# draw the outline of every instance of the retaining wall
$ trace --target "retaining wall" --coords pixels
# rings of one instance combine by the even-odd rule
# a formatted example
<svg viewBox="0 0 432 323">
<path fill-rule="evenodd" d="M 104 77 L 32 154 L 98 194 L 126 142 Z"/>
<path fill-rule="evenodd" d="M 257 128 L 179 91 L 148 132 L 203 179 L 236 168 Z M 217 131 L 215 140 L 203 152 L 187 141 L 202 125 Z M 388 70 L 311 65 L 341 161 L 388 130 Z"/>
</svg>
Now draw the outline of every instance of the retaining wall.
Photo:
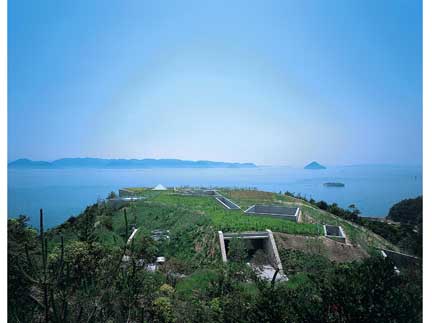
<svg viewBox="0 0 432 323">
<path fill-rule="evenodd" d="M 336 241 L 343 243 L 346 243 L 346 237 L 343 229 L 341 226 L 329 225 L 323 225 L 325 238 L 326 237 Z"/>
<path fill-rule="evenodd" d="M 237 238 L 241 239 L 252 240 L 256 240 L 258 239 L 263 240 L 262 248 L 265 253 L 269 256 L 273 263 L 279 270 L 281 275 L 283 275 L 283 270 L 277 247 L 275 241 L 273 234 L 271 230 L 268 230 L 260 232 L 253 232 L 231 233 L 225 233 L 225 234 L 221 231 L 218 232 L 221 251 L 223 261 L 226 262 L 228 261 L 227 254 L 227 250 L 226 241 Z M 255 245 L 252 242 L 251 245 Z"/>
<path fill-rule="evenodd" d="M 214 198 L 223 205 L 226 209 L 233 210 L 239 210 L 240 208 L 239 206 L 232 201 L 227 198 L 220 195 Z"/>
<path fill-rule="evenodd" d="M 246 210 L 245 213 L 250 215 L 267 216 L 275 217 L 280 218 L 287 219 L 292 221 L 299 222 L 301 215 L 301 209 L 298 207 L 290 207 L 270 205 L 253 205 Z"/>
</svg>

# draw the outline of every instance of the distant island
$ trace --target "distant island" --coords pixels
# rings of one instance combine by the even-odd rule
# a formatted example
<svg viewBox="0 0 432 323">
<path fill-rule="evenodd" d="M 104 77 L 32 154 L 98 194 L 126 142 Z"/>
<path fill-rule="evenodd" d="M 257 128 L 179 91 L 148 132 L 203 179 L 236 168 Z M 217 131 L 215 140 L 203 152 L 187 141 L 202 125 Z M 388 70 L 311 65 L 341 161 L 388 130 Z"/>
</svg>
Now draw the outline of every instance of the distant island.
<svg viewBox="0 0 432 323">
<path fill-rule="evenodd" d="M 12 162 L 8 163 L 8 168 L 19 169 L 48 169 L 71 168 L 106 168 L 110 169 L 114 168 L 121 169 L 128 168 L 132 169 L 143 168 L 254 168 L 257 166 L 253 163 L 245 163 L 223 162 L 208 161 L 204 160 L 198 161 L 194 161 L 174 159 L 113 159 L 91 158 L 63 158 L 52 162 L 42 161 L 35 161 L 28 159 L 19 159 Z"/>
<path fill-rule="evenodd" d="M 314 161 L 310 163 L 304 167 L 304 169 L 315 170 L 322 169 L 326 169 L 326 167 L 320 164 L 315 161 Z"/>
<path fill-rule="evenodd" d="M 336 182 L 329 182 L 322 184 L 327 187 L 344 187 L 345 185 L 344 183 Z"/>
</svg>

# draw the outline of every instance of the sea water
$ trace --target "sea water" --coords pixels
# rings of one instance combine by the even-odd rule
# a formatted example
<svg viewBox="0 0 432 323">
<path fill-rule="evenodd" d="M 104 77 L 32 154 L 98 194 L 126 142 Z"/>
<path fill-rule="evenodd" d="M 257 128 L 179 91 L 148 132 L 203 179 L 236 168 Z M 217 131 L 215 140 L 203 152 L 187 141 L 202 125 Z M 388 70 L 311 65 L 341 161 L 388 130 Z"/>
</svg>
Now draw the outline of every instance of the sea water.
<svg viewBox="0 0 432 323">
<path fill-rule="evenodd" d="M 344 208 L 354 203 L 364 216 L 386 216 L 391 206 L 402 199 L 415 197 L 422 194 L 422 166 L 407 166 L 372 165 L 368 166 L 354 166 L 332 167 L 322 170 L 308 170 L 290 167 L 266 167 L 221 169 L 223 168 L 191 169 L 79 169 L 8 169 L 8 217 L 15 217 L 23 213 L 29 216 L 31 225 L 37 226 L 40 207 L 44 209 L 46 227 L 51 227 L 62 223 L 72 215 L 78 215 L 87 206 L 106 196 L 111 192 L 123 187 L 151 187 L 161 184 L 165 186 L 191 186 L 251 188 L 275 192 L 290 192 L 330 203 L 335 202 Z M 328 182 L 343 182 L 345 187 L 327 187 L 322 184 Z"/>
</svg>

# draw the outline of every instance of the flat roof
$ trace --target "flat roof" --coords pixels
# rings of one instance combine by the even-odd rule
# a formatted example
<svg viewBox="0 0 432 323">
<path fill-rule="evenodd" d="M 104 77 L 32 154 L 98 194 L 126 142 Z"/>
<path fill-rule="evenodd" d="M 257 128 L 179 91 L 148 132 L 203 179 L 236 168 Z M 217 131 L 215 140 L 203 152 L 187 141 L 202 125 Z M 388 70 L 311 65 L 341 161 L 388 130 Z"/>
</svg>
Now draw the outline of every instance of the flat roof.
<svg viewBox="0 0 432 323">
<path fill-rule="evenodd" d="M 278 205 L 253 205 L 246 210 L 245 213 L 256 214 L 266 214 L 270 215 L 287 216 L 297 216 L 298 211 L 299 207 L 280 206 Z"/>
<path fill-rule="evenodd" d="M 342 227 L 334 225 L 324 225 L 325 236 L 344 237 L 345 237 L 344 231 L 343 231 Z"/>
</svg>

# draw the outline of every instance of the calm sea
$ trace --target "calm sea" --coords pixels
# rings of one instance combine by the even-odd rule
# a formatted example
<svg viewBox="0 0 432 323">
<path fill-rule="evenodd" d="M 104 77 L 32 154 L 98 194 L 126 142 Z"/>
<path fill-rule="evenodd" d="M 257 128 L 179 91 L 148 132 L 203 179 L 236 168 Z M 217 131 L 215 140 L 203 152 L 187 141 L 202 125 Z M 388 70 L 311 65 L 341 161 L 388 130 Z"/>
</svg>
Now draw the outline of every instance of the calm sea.
<svg viewBox="0 0 432 323">
<path fill-rule="evenodd" d="M 422 195 L 422 168 L 418 166 L 359 166 L 331 167 L 325 170 L 309 170 L 287 167 L 261 167 L 249 169 L 92 169 L 22 170 L 8 169 L 8 216 L 13 217 L 23 214 L 30 216 L 32 226 L 38 226 L 38 209 L 43 208 L 45 213 L 45 222 L 48 227 L 57 225 L 65 221 L 69 216 L 78 214 L 87 206 L 106 196 L 109 192 L 123 187 L 146 186 L 154 186 L 160 183 L 166 186 L 178 186 L 182 185 L 199 186 L 253 187 L 266 191 L 281 192 L 288 191 L 298 193 L 308 198 L 312 197 L 316 200 L 324 200 L 328 202 L 335 202 L 344 207 L 354 203 L 365 216 L 386 216 L 391 205 L 403 199 Z M 342 182 L 346 187 L 340 188 L 322 186 L 326 182 Z"/>
</svg>

